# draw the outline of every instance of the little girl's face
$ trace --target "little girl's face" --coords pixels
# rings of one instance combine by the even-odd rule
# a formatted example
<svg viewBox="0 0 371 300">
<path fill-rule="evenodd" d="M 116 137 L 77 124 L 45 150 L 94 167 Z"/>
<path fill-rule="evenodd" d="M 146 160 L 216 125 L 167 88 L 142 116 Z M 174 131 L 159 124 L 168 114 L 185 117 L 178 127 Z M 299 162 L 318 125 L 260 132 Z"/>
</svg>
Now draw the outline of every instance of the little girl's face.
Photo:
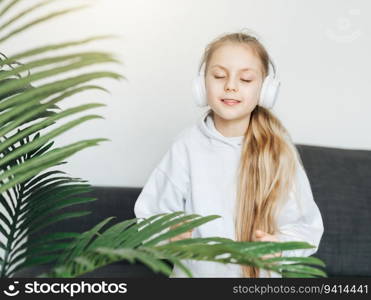
<svg viewBox="0 0 371 300">
<path fill-rule="evenodd" d="M 220 117 L 226 120 L 231 120 L 245 118 L 250 114 L 258 103 L 260 91 L 263 79 L 262 68 L 260 60 L 253 52 L 249 46 L 228 43 L 220 47 L 213 53 L 209 63 L 206 75 L 205 82 L 208 103 L 212 110 Z M 236 104 L 230 104 L 222 99 L 232 99 L 240 101 Z"/>
</svg>

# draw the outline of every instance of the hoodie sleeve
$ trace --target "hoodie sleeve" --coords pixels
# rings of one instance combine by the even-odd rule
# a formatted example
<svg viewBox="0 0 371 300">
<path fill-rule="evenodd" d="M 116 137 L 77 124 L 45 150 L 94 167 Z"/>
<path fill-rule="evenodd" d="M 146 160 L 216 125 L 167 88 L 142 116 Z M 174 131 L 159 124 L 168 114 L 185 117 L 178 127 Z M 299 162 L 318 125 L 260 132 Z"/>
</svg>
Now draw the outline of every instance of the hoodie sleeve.
<svg viewBox="0 0 371 300">
<path fill-rule="evenodd" d="M 134 208 L 134 212 L 137 218 L 146 218 L 159 213 L 169 213 L 177 211 L 185 211 L 185 204 L 189 190 L 189 175 L 187 170 L 186 155 L 184 144 L 180 141 L 175 141 L 163 157 L 160 162 L 152 172 L 149 177 L 136 201 Z"/>
<path fill-rule="evenodd" d="M 275 236 L 281 241 L 304 241 L 316 247 L 309 249 L 303 249 L 283 251 L 282 256 L 307 257 L 317 252 L 322 235 L 324 231 L 323 223 L 320 211 L 313 198 L 312 192 L 308 178 L 304 169 L 301 163 L 298 163 L 298 167 L 296 177 L 294 189 L 292 189 L 287 202 L 285 203 L 278 220 L 279 233 Z"/>
</svg>

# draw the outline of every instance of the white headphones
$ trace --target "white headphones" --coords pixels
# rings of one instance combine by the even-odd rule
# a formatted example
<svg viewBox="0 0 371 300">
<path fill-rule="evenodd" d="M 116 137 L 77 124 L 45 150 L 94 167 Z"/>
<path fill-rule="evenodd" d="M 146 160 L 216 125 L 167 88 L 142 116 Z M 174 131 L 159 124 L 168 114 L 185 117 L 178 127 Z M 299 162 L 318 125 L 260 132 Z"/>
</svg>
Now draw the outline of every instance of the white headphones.
<svg viewBox="0 0 371 300">
<path fill-rule="evenodd" d="M 265 78 L 263 82 L 258 103 L 261 106 L 269 109 L 273 107 L 275 103 L 277 98 L 280 85 L 280 82 L 276 75 L 273 64 L 269 61 L 270 65 L 270 69 L 269 74 Z M 195 100 L 197 106 L 202 107 L 207 106 L 207 101 L 205 84 L 204 77 L 204 63 L 201 70 L 193 81 L 193 92 Z M 271 71 L 273 66 L 273 72 Z"/>
</svg>

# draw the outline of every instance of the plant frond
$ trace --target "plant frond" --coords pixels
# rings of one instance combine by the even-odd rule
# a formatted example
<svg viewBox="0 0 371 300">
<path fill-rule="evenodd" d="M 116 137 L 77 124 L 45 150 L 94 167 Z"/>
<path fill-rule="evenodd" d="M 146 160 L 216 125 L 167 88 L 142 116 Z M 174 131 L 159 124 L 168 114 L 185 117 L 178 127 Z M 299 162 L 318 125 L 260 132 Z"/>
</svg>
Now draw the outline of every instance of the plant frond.
<svg viewBox="0 0 371 300">
<path fill-rule="evenodd" d="M 50 3 L 55 1 L 57 0 L 48 0 L 46 1 L 40 2 L 22 11 L 0 26 L 0 32 L 15 22 L 21 19 L 22 17 L 27 16 L 27 15 L 41 7 L 45 6 Z"/>
<path fill-rule="evenodd" d="M 214 215 L 203 217 L 196 215 L 188 215 L 187 219 L 183 218 L 183 212 L 155 215 L 136 223 L 138 219 L 133 219 L 118 223 L 101 232 L 98 231 L 112 219 L 106 219 L 89 231 L 78 237 L 52 270 L 47 274 L 42 274 L 41 277 L 77 277 L 111 263 L 123 260 L 133 263 L 140 261 L 156 272 L 160 272 L 170 276 L 171 270 L 168 265 L 164 264 L 163 260 L 167 260 L 181 268 L 187 276 L 192 277 L 191 273 L 181 262 L 185 259 L 209 261 L 221 263 L 244 264 L 278 272 L 286 276 L 294 274 L 306 277 L 326 276 L 325 272 L 305 264 L 320 265 L 325 265 L 321 260 L 314 258 L 302 257 L 281 257 L 274 259 L 263 259 L 261 256 L 285 250 L 312 248 L 310 244 L 303 242 L 237 242 L 230 239 L 217 237 L 205 238 L 194 238 L 165 243 L 161 245 L 161 242 L 197 226 L 201 223 L 209 222 L 219 216 Z M 174 223 L 178 223 L 178 227 L 170 228 Z M 165 235 L 160 233 L 166 231 Z"/>
<path fill-rule="evenodd" d="M 10 3 L 6 5 L 0 12 L 0 17 L 1 17 L 7 13 L 11 8 L 19 2 L 22 0 L 13 0 L 9 2 Z"/>
<path fill-rule="evenodd" d="M 27 30 L 36 25 L 57 17 L 68 14 L 72 12 L 80 10 L 87 7 L 87 5 L 81 5 L 83 6 L 79 6 L 62 10 L 56 11 L 47 15 L 38 18 L 19 27 L 2 37 L 0 37 L 0 44 L 5 41 L 14 36 L 26 30 Z"/>
<path fill-rule="evenodd" d="M 37 55 L 44 54 L 44 53 L 52 51 L 71 47 L 83 45 L 92 42 L 104 39 L 116 38 L 115 37 L 114 35 L 101 35 L 99 36 L 95 36 L 85 39 L 67 42 L 47 45 L 45 46 L 39 47 L 16 54 L 10 57 L 3 60 L 0 60 L 0 67 L 6 64 L 8 64 L 18 60 Z"/>
<path fill-rule="evenodd" d="M 46 154 L 28 161 L 1 174 L 0 177 L 1 180 L 5 178 L 17 175 L 15 178 L 8 178 L 8 182 L 0 187 L 0 193 L 1 193 L 10 188 L 16 184 L 28 179 L 37 174 L 51 167 L 60 162 L 66 158 L 83 149 L 88 147 L 95 146 L 102 141 L 106 141 L 109 139 L 92 139 L 78 142 L 59 148 L 54 149 Z"/>
</svg>

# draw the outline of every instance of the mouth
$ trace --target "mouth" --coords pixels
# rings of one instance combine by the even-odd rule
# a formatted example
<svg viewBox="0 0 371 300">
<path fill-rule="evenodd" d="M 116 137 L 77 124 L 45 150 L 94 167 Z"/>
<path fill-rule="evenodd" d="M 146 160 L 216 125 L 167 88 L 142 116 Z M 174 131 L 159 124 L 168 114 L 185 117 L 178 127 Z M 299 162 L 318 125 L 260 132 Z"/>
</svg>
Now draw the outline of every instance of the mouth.
<svg viewBox="0 0 371 300">
<path fill-rule="evenodd" d="M 228 98 L 224 99 L 220 99 L 225 105 L 232 106 L 239 104 L 241 101 L 235 99 L 231 99 Z"/>
</svg>

